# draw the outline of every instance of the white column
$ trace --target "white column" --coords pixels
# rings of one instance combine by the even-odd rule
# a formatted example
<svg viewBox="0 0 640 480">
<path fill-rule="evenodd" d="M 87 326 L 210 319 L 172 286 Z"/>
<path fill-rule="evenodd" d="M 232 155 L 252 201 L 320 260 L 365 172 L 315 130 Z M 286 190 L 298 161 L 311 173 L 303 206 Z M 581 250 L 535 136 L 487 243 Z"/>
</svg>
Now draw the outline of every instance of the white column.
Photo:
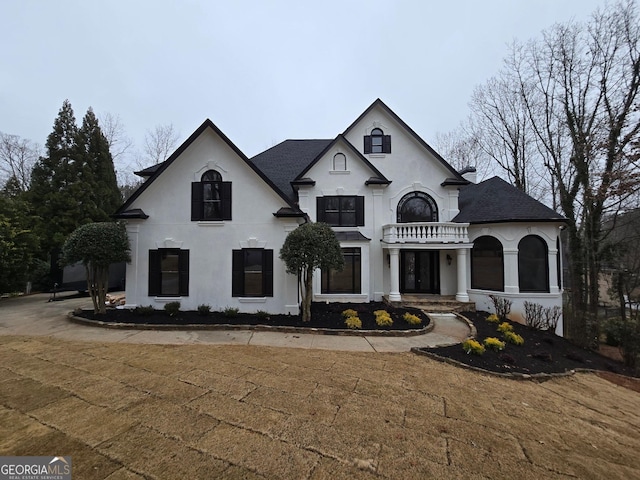
<svg viewBox="0 0 640 480">
<path fill-rule="evenodd" d="M 371 242 L 370 255 L 370 269 L 369 273 L 370 283 L 370 291 L 372 292 L 374 301 L 381 301 L 384 294 L 384 277 L 383 270 L 385 263 L 384 253 L 381 242 Z M 382 207 L 383 192 L 382 188 L 373 188 L 372 193 L 373 198 L 372 221 L 372 231 L 374 240 L 378 235 L 381 240 L 383 235 L 382 224 L 383 226 Z"/>
<path fill-rule="evenodd" d="M 560 291 L 557 273 L 559 259 L 558 258 L 558 250 L 554 248 L 548 248 L 548 271 L 549 279 L 550 293 L 559 293 Z"/>
<path fill-rule="evenodd" d="M 518 259 L 518 248 L 503 248 L 504 268 L 505 268 L 504 275 L 504 293 L 519 293 Z"/>
<path fill-rule="evenodd" d="M 457 268 L 457 287 L 456 300 L 463 302 L 468 302 L 469 298 L 467 290 L 467 259 L 468 249 L 461 248 L 456 250 L 457 256 L 456 260 Z"/>
<path fill-rule="evenodd" d="M 129 222 L 126 226 L 127 233 L 129 240 L 130 248 L 131 262 L 126 267 L 126 305 L 133 307 L 140 305 L 141 300 L 139 297 L 138 286 L 141 282 L 141 280 L 138 276 L 139 260 L 140 260 L 139 251 L 139 225 Z"/>
<path fill-rule="evenodd" d="M 400 273 L 399 252 L 398 248 L 389 248 L 390 262 L 390 286 L 389 301 L 401 301 L 401 296 L 399 291 L 400 283 Z"/>
</svg>

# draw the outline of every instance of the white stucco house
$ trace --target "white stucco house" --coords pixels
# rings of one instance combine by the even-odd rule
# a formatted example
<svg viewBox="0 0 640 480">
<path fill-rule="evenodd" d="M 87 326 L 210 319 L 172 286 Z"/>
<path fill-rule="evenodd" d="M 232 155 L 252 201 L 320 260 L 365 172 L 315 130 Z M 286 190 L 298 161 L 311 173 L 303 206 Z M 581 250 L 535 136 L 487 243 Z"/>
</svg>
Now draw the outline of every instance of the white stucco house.
<svg viewBox="0 0 640 480">
<path fill-rule="evenodd" d="M 137 173 L 147 179 L 114 215 L 126 222 L 133 256 L 126 275 L 127 305 L 151 305 L 159 309 L 168 301 L 180 301 L 183 309 L 195 309 L 203 303 L 215 309 L 234 307 L 247 312 L 298 313 L 299 297 L 296 277 L 287 273 L 278 253 L 288 233 L 305 221 L 323 221 L 333 226 L 344 252 L 345 268 L 342 272 L 317 271 L 314 280 L 315 301 L 401 301 L 404 295 L 454 296 L 458 301 L 474 301 L 479 309 L 491 310 L 490 294 L 506 297 L 513 302 L 512 317 L 518 319 L 526 299 L 547 306 L 562 305 L 560 278 L 560 233 L 564 220 L 562 216 L 496 177 L 475 184 L 475 170 L 457 172 L 387 106 L 378 99 L 343 132 L 332 139 L 287 140 L 249 159 L 208 119 L 165 161 Z"/>
</svg>

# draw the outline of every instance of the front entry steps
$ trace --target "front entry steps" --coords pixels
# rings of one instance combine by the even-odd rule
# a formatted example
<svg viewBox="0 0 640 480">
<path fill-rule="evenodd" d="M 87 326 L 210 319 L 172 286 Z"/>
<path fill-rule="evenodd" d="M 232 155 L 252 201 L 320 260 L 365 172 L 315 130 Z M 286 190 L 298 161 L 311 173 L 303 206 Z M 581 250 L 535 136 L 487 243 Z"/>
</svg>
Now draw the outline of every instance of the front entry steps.
<svg viewBox="0 0 640 480">
<path fill-rule="evenodd" d="M 444 313 L 468 311 L 475 311 L 476 307 L 475 302 L 461 302 L 456 300 L 454 296 L 447 296 L 428 294 L 401 294 L 401 301 L 389 301 L 388 296 L 383 297 L 384 302 L 394 306 L 415 307 L 429 313 Z"/>
</svg>

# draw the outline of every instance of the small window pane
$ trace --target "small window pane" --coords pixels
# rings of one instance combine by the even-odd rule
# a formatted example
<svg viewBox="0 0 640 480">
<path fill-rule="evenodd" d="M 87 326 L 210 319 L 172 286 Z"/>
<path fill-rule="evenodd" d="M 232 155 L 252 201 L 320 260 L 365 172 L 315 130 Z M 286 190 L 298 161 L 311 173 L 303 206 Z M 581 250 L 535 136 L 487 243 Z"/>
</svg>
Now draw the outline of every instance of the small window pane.
<svg viewBox="0 0 640 480">
<path fill-rule="evenodd" d="M 209 170 L 202 175 L 201 180 L 203 182 L 218 182 L 222 181 L 222 177 L 221 177 L 220 173 L 214 170 Z"/>
<path fill-rule="evenodd" d="M 263 267 L 262 263 L 263 255 L 263 250 L 254 250 L 248 249 L 244 251 L 244 294 L 247 296 L 259 296 L 263 295 Z"/>
<path fill-rule="evenodd" d="M 161 258 L 161 295 L 179 295 L 179 256 L 177 253 L 169 252 L 163 252 Z"/>
</svg>

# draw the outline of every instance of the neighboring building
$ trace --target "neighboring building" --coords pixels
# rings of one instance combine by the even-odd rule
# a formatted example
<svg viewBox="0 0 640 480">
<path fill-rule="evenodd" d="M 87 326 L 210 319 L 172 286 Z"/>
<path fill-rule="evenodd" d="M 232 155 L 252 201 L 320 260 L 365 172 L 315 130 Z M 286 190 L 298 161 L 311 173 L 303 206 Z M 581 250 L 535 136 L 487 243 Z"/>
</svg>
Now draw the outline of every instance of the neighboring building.
<svg viewBox="0 0 640 480">
<path fill-rule="evenodd" d="M 344 252 L 345 268 L 342 272 L 315 272 L 314 300 L 361 302 L 402 299 L 403 293 L 454 296 L 459 301 L 474 301 L 480 309 L 489 310 L 491 293 L 513 300 L 513 315 L 517 319 L 525 299 L 548 306 L 562 305 L 559 277 L 559 234 L 564 218 L 497 177 L 475 184 L 475 169 L 457 172 L 447 162 L 379 99 L 333 140 L 286 140 L 250 160 L 208 119 L 164 162 L 137 173 L 148 178 L 114 216 L 126 221 L 132 249 L 132 261 L 127 270 L 127 304 L 160 306 L 165 302 L 178 300 L 188 310 L 205 303 L 217 310 L 235 306 L 242 311 L 298 314 L 297 278 L 286 273 L 278 254 L 288 233 L 304 221 L 323 221 L 333 226 Z"/>
</svg>

